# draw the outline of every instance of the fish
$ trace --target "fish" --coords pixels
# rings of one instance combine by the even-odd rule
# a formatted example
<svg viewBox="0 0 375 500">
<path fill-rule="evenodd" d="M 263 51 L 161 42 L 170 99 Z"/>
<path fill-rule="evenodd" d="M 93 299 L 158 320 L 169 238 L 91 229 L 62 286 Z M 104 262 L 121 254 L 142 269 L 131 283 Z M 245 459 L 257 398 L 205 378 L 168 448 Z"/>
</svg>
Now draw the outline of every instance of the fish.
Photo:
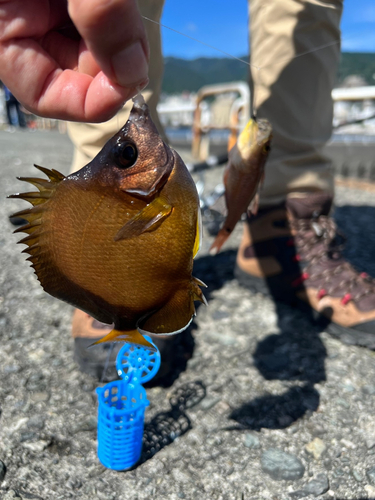
<svg viewBox="0 0 375 500">
<path fill-rule="evenodd" d="M 19 243 L 26 244 L 25 252 L 44 290 L 51 295 L 84 311 L 102 323 L 114 324 L 113 330 L 97 342 L 123 341 L 155 349 L 142 335 L 149 334 L 176 334 L 187 328 L 195 314 L 194 300 L 208 304 L 200 288 L 207 286 L 200 280 L 192 276 L 193 260 L 199 249 L 201 236 L 199 199 L 194 181 L 180 156 L 162 140 L 151 118 L 147 104 L 140 95 L 133 99 L 133 105 L 128 121 L 106 144 L 94 159 L 80 170 L 67 176 L 55 170 L 33 165 L 48 178 L 19 177 L 19 180 L 31 183 L 38 190 L 9 196 L 30 202 L 32 206 L 13 215 L 25 219 L 28 223 L 14 231 L 28 233 Z"/>
<path fill-rule="evenodd" d="M 239 136 L 237 142 L 230 150 L 228 154 L 228 163 L 224 172 L 225 199 L 226 209 L 226 217 L 223 224 L 210 248 L 210 254 L 214 255 L 219 252 L 222 246 L 229 237 L 243 213 L 247 210 L 251 213 L 256 214 L 257 212 L 259 199 L 259 187 L 263 180 L 264 176 L 264 168 L 270 149 L 270 145 L 272 137 L 272 127 L 268 120 L 251 118 L 244 129 Z"/>
</svg>

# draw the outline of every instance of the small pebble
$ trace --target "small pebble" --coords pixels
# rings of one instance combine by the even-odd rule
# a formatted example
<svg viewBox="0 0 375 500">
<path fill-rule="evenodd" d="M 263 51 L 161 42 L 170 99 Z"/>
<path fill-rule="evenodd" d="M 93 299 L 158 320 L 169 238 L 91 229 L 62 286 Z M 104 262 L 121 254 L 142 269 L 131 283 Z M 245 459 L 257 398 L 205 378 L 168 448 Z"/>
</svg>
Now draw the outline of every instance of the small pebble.
<svg viewBox="0 0 375 500">
<path fill-rule="evenodd" d="M 363 481 L 363 477 L 357 470 L 353 470 L 352 473 L 352 474 L 354 478 L 357 482 L 361 482 Z"/>
<path fill-rule="evenodd" d="M 302 478 L 305 472 L 305 468 L 300 459 L 296 456 L 275 448 L 270 448 L 263 453 L 261 457 L 261 462 L 262 470 L 270 475 L 274 480 L 294 480 Z"/>
<path fill-rule="evenodd" d="M 48 401 L 50 396 L 47 392 L 43 391 L 39 392 L 32 392 L 30 396 L 31 401 L 36 402 L 44 402 Z"/>
<path fill-rule="evenodd" d="M 366 471 L 366 475 L 370 483 L 370 484 L 375 486 L 375 467 L 372 467 Z"/>
<path fill-rule="evenodd" d="M 256 449 L 260 447 L 260 443 L 259 439 L 256 435 L 251 433 L 247 433 L 244 437 L 244 441 L 243 442 L 245 447 L 252 449 Z"/>
<path fill-rule="evenodd" d="M 362 392 L 367 395 L 371 395 L 371 396 L 375 395 L 375 385 L 364 385 L 362 388 Z"/>
<path fill-rule="evenodd" d="M 6 473 L 6 466 L 0 459 L 0 483 L 4 480 Z"/>
<path fill-rule="evenodd" d="M 22 497 L 19 496 L 17 492 L 13 490 L 10 490 L 6 492 L 4 496 L 2 496 L 2 500 L 22 500 Z"/>
<path fill-rule="evenodd" d="M 220 397 L 207 397 L 201 402 L 200 407 L 203 410 L 208 410 L 214 407 L 221 399 Z"/>
<path fill-rule="evenodd" d="M 295 498 L 301 498 L 310 495 L 317 496 L 321 495 L 325 493 L 329 490 L 329 483 L 328 478 L 324 473 L 319 474 L 313 479 L 309 482 L 300 490 L 291 493 L 291 496 Z"/>
<path fill-rule="evenodd" d="M 86 431 L 92 431 L 96 429 L 97 427 L 97 419 L 94 415 L 90 417 L 85 419 L 83 419 L 73 426 L 71 430 L 72 434 L 75 434 L 79 432 Z"/>
<path fill-rule="evenodd" d="M 305 448 L 307 452 L 313 456 L 315 460 L 319 460 L 326 449 L 326 446 L 322 439 L 316 437 L 314 440 L 305 445 Z"/>
<path fill-rule="evenodd" d="M 27 427 L 39 430 L 42 430 L 44 427 L 45 419 L 46 418 L 40 415 L 35 415 L 31 417 L 30 417 L 27 423 Z"/>
<path fill-rule="evenodd" d="M 38 441 L 30 443 L 28 442 L 23 443 L 23 447 L 33 452 L 39 453 L 45 449 L 46 449 L 49 444 L 49 442 L 44 440 L 40 440 Z"/>
<path fill-rule="evenodd" d="M 337 404 L 345 408 L 349 408 L 350 406 L 350 405 L 345 399 L 341 398 L 337 398 L 336 400 L 336 404 Z"/>
<path fill-rule="evenodd" d="M 365 485 L 364 488 L 366 491 L 368 495 L 368 498 L 372 500 L 374 497 L 375 499 L 375 488 L 373 486 L 369 485 Z"/>
<path fill-rule="evenodd" d="M 344 439 L 341 439 L 341 443 L 347 448 L 351 449 L 355 449 L 356 447 L 356 445 L 352 442 L 348 440 Z"/>
</svg>

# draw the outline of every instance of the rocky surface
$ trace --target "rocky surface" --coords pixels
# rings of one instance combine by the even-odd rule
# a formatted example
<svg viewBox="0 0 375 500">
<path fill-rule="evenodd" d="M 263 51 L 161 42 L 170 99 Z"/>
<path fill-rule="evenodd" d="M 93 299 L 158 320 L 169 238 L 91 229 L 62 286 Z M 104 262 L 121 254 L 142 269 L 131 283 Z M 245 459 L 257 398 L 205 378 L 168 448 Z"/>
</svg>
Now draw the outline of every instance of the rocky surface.
<svg viewBox="0 0 375 500">
<path fill-rule="evenodd" d="M 192 355 L 164 385 L 146 389 L 151 403 L 146 413 L 145 442 L 140 464 L 128 472 L 115 472 L 104 468 L 96 457 L 96 424 L 97 404 L 95 392 L 98 381 L 80 372 L 73 358 L 73 342 L 70 336 L 71 307 L 54 299 L 43 292 L 29 267 L 8 221 L 8 214 L 21 207 L 21 202 L 4 199 L 6 195 L 26 188 L 14 178 L 20 175 L 34 175 L 33 162 L 68 173 L 72 150 L 68 137 L 55 133 L 1 132 L 0 261 L 0 500 L 44 499 L 129 500 L 153 498 L 227 500 L 315 498 L 325 499 L 375 499 L 375 352 L 343 344 L 331 337 L 301 312 L 241 288 L 233 277 L 235 250 L 241 231 L 239 227 L 222 253 L 214 258 L 206 255 L 210 240 L 208 235 L 196 263 L 195 275 L 209 284 L 207 295 L 209 307 L 200 307 L 192 329 L 182 336 Z M 340 227 L 348 236 L 347 255 L 358 268 L 375 276 L 375 201 L 373 192 L 338 188 L 335 217 Z M 218 172 L 213 172 L 210 179 L 217 179 Z"/>
</svg>

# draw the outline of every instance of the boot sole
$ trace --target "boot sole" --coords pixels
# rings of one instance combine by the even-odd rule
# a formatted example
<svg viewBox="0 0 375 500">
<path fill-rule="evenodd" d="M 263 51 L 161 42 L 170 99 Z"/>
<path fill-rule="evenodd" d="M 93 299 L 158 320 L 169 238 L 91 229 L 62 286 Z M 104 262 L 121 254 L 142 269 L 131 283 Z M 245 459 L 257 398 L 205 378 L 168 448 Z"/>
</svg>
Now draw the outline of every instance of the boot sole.
<svg viewBox="0 0 375 500">
<path fill-rule="evenodd" d="M 373 334 L 350 328 L 345 327 L 331 321 L 325 316 L 321 314 L 306 303 L 294 295 L 292 291 L 285 290 L 285 284 L 277 276 L 268 278 L 267 280 L 246 274 L 236 263 L 234 274 L 240 285 L 255 293 L 259 293 L 275 301 L 281 302 L 286 304 L 295 306 L 304 311 L 308 311 L 311 315 L 314 321 L 324 326 L 327 333 L 346 344 L 364 347 L 375 350 L 375 333 Z"/>
</svg>

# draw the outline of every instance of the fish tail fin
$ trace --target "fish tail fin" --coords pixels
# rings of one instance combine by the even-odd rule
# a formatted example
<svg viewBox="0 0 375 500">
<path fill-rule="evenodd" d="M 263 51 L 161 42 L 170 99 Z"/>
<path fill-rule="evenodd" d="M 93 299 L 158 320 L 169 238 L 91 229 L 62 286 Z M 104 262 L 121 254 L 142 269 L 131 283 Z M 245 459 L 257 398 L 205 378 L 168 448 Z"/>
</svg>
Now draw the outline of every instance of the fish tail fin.
<svg viewBox="0 0 375 500">
<path fill-rule="evenodd" d="M 188 327 L 195 315 L 195 310 L 194 301 L 197 300 L 203 303 L 208 304 L 200 288 L 200 281 L 193 278 L 187 287 L 178 289 L 164 306 L 140 322 L 138 328 L 142 334 L 152 334 L 171 335 L 180 333 Z"/>
<path fill-rule="evenodd" d="M 259 206 L 259 189 L 248 207 L 248 214 L 257 215 Z"/>
<path fill-rule="evenodd" d="M 220 250 L 223 245 L 229 237 L 231 233 L 231 231 L 224 227 L 222 228 L 221 228 L 209 250 L 210 255 L 216 255 Z"/>
<path fill-rule="evenodd" d="M 257 215 L 259 207 L 260 192 L 264 183 L 265 175 L 264 171 L 263 171 L 260 178 L 257 189 L 257 191 L 253 199 L 250 203 L 247 210 L 248 214 Z"/>
<path fill-rule="evenodd" d="M 156 350 L 154 346 L 144 338 L 144 337 L 137 329 L 131 330 L 120 330 L 114 329 L 104 337 L 89 346 L 89 348 L 102 343 L 111 342 L 124 342 L 140 346 L 145 347 L 153 351 Z"/>
</svg>

